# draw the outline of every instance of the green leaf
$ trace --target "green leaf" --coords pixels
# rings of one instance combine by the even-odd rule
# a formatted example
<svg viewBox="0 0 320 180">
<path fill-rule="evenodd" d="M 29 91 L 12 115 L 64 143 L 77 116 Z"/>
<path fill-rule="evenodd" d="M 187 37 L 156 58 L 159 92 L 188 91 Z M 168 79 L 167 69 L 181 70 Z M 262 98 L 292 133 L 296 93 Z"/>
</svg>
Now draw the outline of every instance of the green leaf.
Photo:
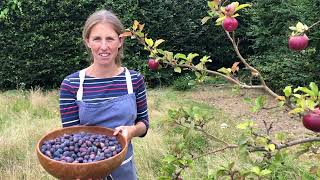
<svg viewBox="0 0 320 180">
<path fill-rule="evenodd" d="M 223 21 L 226 17 L 227 16 L 223 16 L 219 17 L 215 22 L 216 22 L 216 25 L 221 25 Z"/>
<path fill-rule="evenodd" d="M 179 63 L 179 65 L 181 65 L 185 63 L 184 59 L 183 61 L 182 59 Z"/>
<path fill-rule="evenodd" d="M 264 137 L 257 137 L 256 139 L 256 143 L 259 145 L 263 146 L 267 145 L 268 139 Z"/>
<path fill-rule="evenodd" d="M 247 7 L 251 7 L 253 5 L 249 4 L 242 4 L 240 5 L 235 8 L 235 12 L 239 10 Z"/>
<path fill-rule="evenodd" d="M 242 129 L 243 130 L 248 128 L 249 127 L 253 126 L 253 122 L 251 121 L 245 121 L 245 122 L 238 124 L 237 127 L 238 129 Z"/>
<path fill-rule="evenodd" d="M 264 106 L 265 102 L 265 97 L 264 96 L 260 96 L 256 98 L 255 100 L 255 104 L 254 111 L 255 109 L 254 113 L 255 112 L 259 110 Z"/>
<path fill-rule="evenodd" d="M 240 156 L 239 157 L 241 161 L 248 161 L 246 160 L 250 159 L 248 149 L 246 145 L 240 145 L 239 150 Z"/>
<path fill-rule="evenodd" d="M 314 110 L 314 109 L 316 105 L 316 104 L 313 100 L 307 99 L 305 102 L 308 109 Z"/>
<path fill-rule="evenodd" d="M 196 53 L 195 53 L 189 53 L 187 57 L 188 62 L 189 61 L 191 61 L 196 57 L 200 55 Z"/>
<path fill-rule="evenodd" d="M 304 109 L 302 108 L 296 108 L 292 110 L 288 113 L 291 114 L 295 114 L 304 112 Z"/>
<path fill-rule="evenodd" d="M 251 168 L 251 172 L 255 173 L 256 175 L 260 175 L 260 168 L 257 166 Z"/>
<path fill-rule="evenodd" d="M 201 19 L 201 21 L 202 25 L 206 23 L 208 20 L 212 18 L 213 17 L 207 16 L 205 16 L 205 17 Z"/>
<path fill-rule="evenodd" d="M 208 62 L 212 62 L 209 58 L 211 57 L 209 56 L 203 56 L 200 60 L 200 62 L 204 63 Z"/>
<path fill-rule="evenodd" d="M 233 166 L 234 168 L 235 162 L 231 162 L 228 166 L 228 169 L 231 170 L 232 170 Z"/>
<path fill-rule="evenodd" d="M 295 88 L 294 91 L 295 92 L 301 91 L 307 94 L 312 97 L 316 96 L 315 95 L 314 92 L 309 89 L 306 87 L 297 87 L 299 88 Z"/>
<path fill-rule="evenodd" d="M 219 180 L 219 177 L 222 177 L 228 175 L 228 171 L 223 169 L 221 169 L 217 171 L 216 176 Z"/>
<path fill-rule="evenodd" d="M 149 47 L 152 47 L 154 43 L 152 39 L 150 38 L 145 38 L 145 41 Z"/>
<path fill-rule="evenodd" d="M 178 159 L 174 156 L 172 155 L 168 155 L 162 160 L 165 162 L 169 164 L 170 164 Z"/>
<path fill-rule="evenodd" d="M 233 18 L 240 16 L 238 13 L 235 14 L 230 17 L 235 17 Z"/>
<path fill-rule="evenodd" d="M 231 72 L 231 68 L 227 68 L 223 67 L 219 69 L 216 71 L 223 73 L 228 76 L 230 76 Z"/>
<path fill-rule="evenodd" d="M 195 67 L 200 70 L 202 70 L 204 66 L 203 65 L 202 63 L 198 63 Z"/>
<path fill-rule="evenodd" d="M 279 133 L 277 133 L 275 137 L 276 139 L 280 141 L 284 141 L 285 139 L 285 133 L 281 132 Z"/>
<path fill-rule="evenodd" d="M 296 25 L 296 31 L 302 33 L 307 30 L 308 30 L 308 26 L 303 24 L 300 22 L 299 21 Z"/>
<path fill-rule="evenodd" d="M 201 75 L 200 73 L 196 71 L 195 74 L 198 79 Z"/>
<path fill-rule="evenodd" d="M 183 137 L 185 140 L 188 135 L 190 131 L 190 128 L 186 128 L 183 133 Z"/>
<path fill-rule="evenodd" d="M 296 27 L 292 26 L 290 26 L 289 29 L 293 31 L 296 31 Z"/>
<path fill-rule="evenodd" d="M 299 94 L 293 94 L 294 97 L 298 99 L 302 98 L 303 97 Z"/>
<path fill-rule="evenodd" d="M 292 87 L 290 86 L 286 86 L 283 91 L 284 92 L 286 97 L 289 97 L 292 93 Z"/>
<path fill-rule="evenodd" d="M 244 97 L 243 101 L 248 104 L 249 104 L 253 102 L 252 98 L 246 97 Z"/>
<path fill-rule="evenodd" d="M 174 59 L 182 59 L 187 60 L 187 59 L 186 55 L 181 53 L 177 53 L 174 57 Z"/>
<path fill-rule="evenodd" d="M 208 7 L 213 10 L 217 9 L 218 7 L 218 6 L 217 2 L 213 1 L 208 1 Z"/>
<path fill-rule="evenodd" d="M 157 39 L 159 40 L 155 40 L 157 41 L 155 42 L 153 47 L 155 48 L 159 46 L 159 45 L 165 41 L 166 40 L 161 39 Z"/>
<path fill-rule="evenodd" d="M 274 151 L 276 147 L 275 144 L 270 144 L 269 143 L 268 148 L 272 153 Z"/>
<path fill-rule="evenodd" d="M 267 169 L 265 169 L 261 171 L 260 175 L 263 176 L 270 174 L 272 171 Z"/>
<path fill-rule="evenodd" d="M 312 81 L 309 85 L 310 88 L 313 92 L 315 96 L 317 96 L 319 92 L 318 86 L 313 82 Z"/>
<path fill-rule="evenodd" d="M 137 36 L 142 38 L 143 36 L 144 38 L 144 33 L 142 32 L 136 32 L 136 34 Z"/>
<path fill-rule="evenodd" d="M 174 70 L 175 72 L 180 73 L 181 73 L 181 68 L 179 67 L 175 67 Z"/>
<path fill-rule="evenodd" d="M 135 19 L 132 27 L 133 30 L 137 30 L 139 24 L 140 23 L 136 20 Z"/>
</svg>

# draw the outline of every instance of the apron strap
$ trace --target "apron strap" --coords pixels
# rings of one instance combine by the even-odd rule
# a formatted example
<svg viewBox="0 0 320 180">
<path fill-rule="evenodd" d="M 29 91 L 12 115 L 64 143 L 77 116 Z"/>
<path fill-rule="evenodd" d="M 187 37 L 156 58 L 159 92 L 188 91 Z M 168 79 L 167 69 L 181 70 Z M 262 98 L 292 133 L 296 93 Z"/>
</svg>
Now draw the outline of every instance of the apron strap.
<svg viewBox="0 0 320 180">
<path fill-rule="evenodd" d="M 125 73 L 126 77 L 126 82 L 127 86 L 128 94 L 132 94 L 133 92 L 132 82 L 130 73 L 128 69 L 126 68 L 125 67 L 126 71 Z"/>
<path fill-rule="evenodd" d="M 80 71 L 79 74 L 80 81 L 79 82 L 79 87 L 77 93 L 77 100 L 80 101 L 82 100 L 83 94 L 83 84 L 85 77 L 85 69 L 84 69 Z"/>
<path fill-rule="evenodd" d="M 130 157 L 122 162 L 120 166 L 122 166 L 122 165 L 126 164 L 132 160 L 133 156 L 132 154 Z"/>
<path fill-rule="evenodd" d="M 79 87 L 77 93 L 77 100 L 80 101 L 82 100 L 83 94 L 83 84 L 85 77 L 85 70 L 87 69 L 84 69 L 79 72 L 80 83 L 79 81 Z M 128 69 L 126 68 L 125 67 L 126 71 L 125 73 L 126 77 L 126 82 L 127 86 L 128 94 L 132 94 L 133 92 L 133 88 L 132 84 L 131 75 Z"/>
</svg>

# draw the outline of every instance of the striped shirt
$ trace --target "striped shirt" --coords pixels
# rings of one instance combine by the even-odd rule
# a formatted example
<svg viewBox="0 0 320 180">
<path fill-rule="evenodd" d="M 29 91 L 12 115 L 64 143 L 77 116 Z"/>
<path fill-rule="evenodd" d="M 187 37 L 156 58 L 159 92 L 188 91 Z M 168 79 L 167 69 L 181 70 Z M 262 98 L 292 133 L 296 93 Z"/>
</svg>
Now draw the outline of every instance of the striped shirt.
<svg viewBox="0 0 320 180">
<path fill-rule="evenodd" d="M 86 75 L 83 84 L 83 96 L 82 100 L 86 103 L 97 103 L 114 98 L 128 94 L 126 82 L 125 70 L 120 74 L 110 78 L 97 78 L 91 77 Z M 76 103 L 77 92 L 79 87 L 79 71 L 66 77 L 61 84 L 60 89 L 60 113 L 63 127 L 66 127 L 80 124 L 79 115 L 79 109 Z M 136 71 L 130 70 L 130 73 L 132 81 L 133 93 L 135 93 L 137 106 L 137 118 L 134 123 L 136 123 L 140 121 L 144 123 L 148 130 L 149 126 L 149 122 L 147 105 L 145 83 L 142 75 Z"/>
</svg>

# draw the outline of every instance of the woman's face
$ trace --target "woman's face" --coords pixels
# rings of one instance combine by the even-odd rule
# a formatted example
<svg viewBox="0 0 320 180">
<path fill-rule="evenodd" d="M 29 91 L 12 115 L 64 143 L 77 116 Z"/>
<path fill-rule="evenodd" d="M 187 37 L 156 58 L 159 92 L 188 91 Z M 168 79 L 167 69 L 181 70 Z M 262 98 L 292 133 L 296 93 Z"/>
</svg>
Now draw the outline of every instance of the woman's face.
<svg viewBox="0 0 320 180">
<path fill-rule="evenodd" d="M 121 47 L 123 43 L 123 39 L 119 37 L 119 36 L 113 28 L 112 24 L 105 22 L 101 23 L 99 23 L 95 25 L 91 28 L 91 31 L 88 38 L 86 40 L 86 44 L 91 50 L 93 58 L 95 64 L 102 65 L 114 65 L 116 57 L 117 57 L 119 48 Z"/>
</svg>

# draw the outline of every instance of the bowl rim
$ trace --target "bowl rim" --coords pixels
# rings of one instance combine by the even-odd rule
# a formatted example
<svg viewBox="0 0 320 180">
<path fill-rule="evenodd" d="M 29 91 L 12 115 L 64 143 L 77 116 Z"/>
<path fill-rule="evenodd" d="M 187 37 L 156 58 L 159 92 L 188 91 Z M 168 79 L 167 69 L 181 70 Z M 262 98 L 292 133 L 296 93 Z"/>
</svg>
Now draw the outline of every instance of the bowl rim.
<svg viewBox="0 0 320 180">
<path fill-rule="evenodd" d="M 125 145 L 120 152 L 116 154 L 116 155 L 103 160 L 96 161 L 96 162 L 78 163 L 71 163 L 59 161 L 50 158 L 43 154 L 40 149 L 40 143 L 48 136 L 54 132 L 64 129 L 70 129 L 87 127 L 92 128 L 102 128 L 110 130 L 113 132 L 116 130 L 110 128 L 99 126 L 94 126 L 76 125 L 78 126 L 73 126 L 67 127 L 57 128 L 50 131 L 41 137 L 38 141 L 36 148 L 37 154 L 38 154 L 47 160 L 56 162 L 57 163 L 62 165 L 81 166 L 94 165 L 99 163 L 99 164 L 105 161 L 109 161 L 116 158 L 118 155 L 119 157 L 121 152 L 122 154 L 124 150 L 128 148 L 128 143 L 126 138 L 120 132 L 114 137 L 120 136 L 124 139 Z"/>
</svg>

